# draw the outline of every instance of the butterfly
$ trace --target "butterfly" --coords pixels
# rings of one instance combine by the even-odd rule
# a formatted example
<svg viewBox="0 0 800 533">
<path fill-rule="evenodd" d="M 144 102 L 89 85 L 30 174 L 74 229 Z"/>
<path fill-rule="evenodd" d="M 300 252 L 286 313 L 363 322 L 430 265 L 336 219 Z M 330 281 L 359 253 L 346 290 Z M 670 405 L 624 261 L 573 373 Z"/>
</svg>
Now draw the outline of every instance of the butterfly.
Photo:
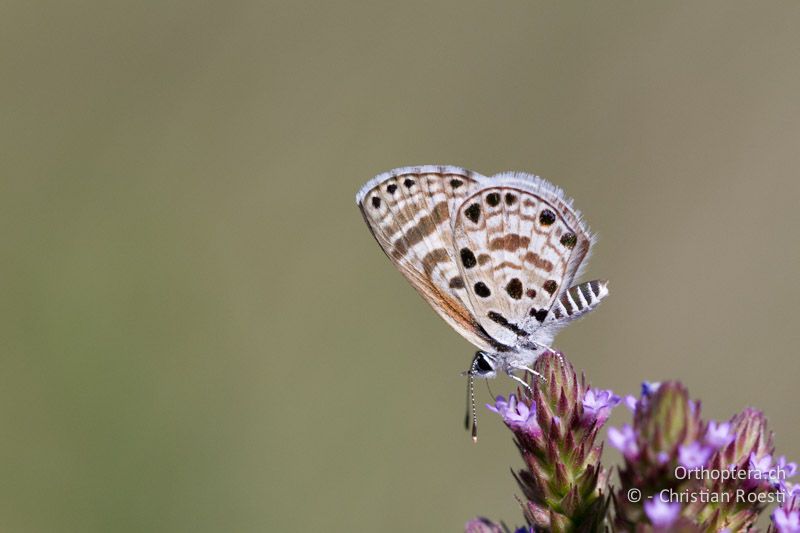
<svg viewBox="0 0 800 533">
<path fill-rule="evenodd" d="M 595 280 L 572 285 L 585 267 L 594 239 L 587 225 L 560 188 L 537 176 L 516 172 L 508 172 L 489 177 L 455 166 L 421 166 L 399 168 L 380 174 L 365 184 L 356 195 L 356 202 L 373 236 L 395 266 L 443 319 L 478 349 L 466 374 L 473 402 L 473 440 L 476 436 L 473 377 L 492 378 L 501 372 L 527 386 L 514 372 L 535 372 L 530 367 L 541 354 L 548 350 L 557 332 L 571 322 L 594 309 L 609 294 L 607 281 Z"/>
</svg>

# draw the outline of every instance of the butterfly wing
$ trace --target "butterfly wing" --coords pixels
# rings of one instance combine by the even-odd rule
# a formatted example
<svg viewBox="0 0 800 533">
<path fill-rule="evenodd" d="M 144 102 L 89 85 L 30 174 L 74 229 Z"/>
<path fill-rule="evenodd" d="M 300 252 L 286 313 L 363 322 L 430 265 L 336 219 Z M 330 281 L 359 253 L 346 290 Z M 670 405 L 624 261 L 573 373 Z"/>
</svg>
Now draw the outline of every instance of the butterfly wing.
<svg viewBox="0 0 800 533">
<path fill-rule="evenodd" d="M 458 207 L 478 186 L 478 180 L 483 177 L 461 168 L 431 166 L 399 168 L 377 176 L 363 187 L 356 196 L 357 203 L 373 235 L 391 261 L 433 308 L 441 316 L 466 339 L 481 349 L 488 350 L 496 346 L 474 318 L 463 280 L 453 252 L 452 217 Z"/>
<path fill-rule="evenodd" d="M 561 190 L 536 176 L 515 173 L 501 175 L 483 180 L 481 186 L 460 205 L 452 222 L 459 266 L 476 319 L 490 336 L 505 345 L 514 345 L 520 337 L 527 337 L 542 327 L 559 296 L 568 288 L 588 255 L 592 240 L 590 232 Z"/>
</svg>

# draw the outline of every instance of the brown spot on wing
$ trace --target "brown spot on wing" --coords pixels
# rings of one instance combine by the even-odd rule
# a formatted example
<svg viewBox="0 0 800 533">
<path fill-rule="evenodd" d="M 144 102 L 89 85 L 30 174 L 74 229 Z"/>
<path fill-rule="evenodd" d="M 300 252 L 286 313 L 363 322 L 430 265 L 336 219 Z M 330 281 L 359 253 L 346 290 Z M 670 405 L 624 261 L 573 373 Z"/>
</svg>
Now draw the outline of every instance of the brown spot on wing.
<svg viewBox="0 0 800 533">
<path fill-rule="evenodd" d="M 518 278 L 512 278 L 506 286 L 506 290 L 510 297 L 517 300 L 521 299 L 523 292 L 523 286 L 521 282 Z"/>
<path fill-rule="evenodd" d="M 487 315 L 489 319 L 513 332 L 519 336 L 526 336 L 527 333 L 515 324 L 510 322 L 501 314 L 494 311 L 489 311 Z"/>
<path fill-rule="evenodd" d="M 577 242 L 577 238 L 575 234 L 571 232 L 568 232 L 561 236 L 560 240 L 561 244 L 570 249 L 574 247 Z"/>
<path fill-rule="evenodd" d="M 541 269 L 547 272 L 551 272 L 554 266 L 552 262 L 546 259 L 541 258 L 539 255 L 532 251 L 528 251 L 524 257 L 524 260 L 533 264 L 537 268 Z"/>
<path fill-rule="evenodd" d="M 406 233 L 405 239 L 406 249 L 422 241 L 424 237 L 433 233 L 441 221 L 445 220 L 449 214 L 448 206 L 446 201 L 442 201 L 436 205 L 430 214 L 424 216 L 411 228 Z M 398 241 L 404 237 L 401 237 L 392 244 L 397 248 Z"/>
<path fill-rule="evenodd" d="M 422 260 L 423 269 L 426 275 L 430 277 L 434 269 L 438 263 L 446 262 L 450 260 L 450 258 L 446 250 L 441 248 L 430 251 L 426 254 Z"/>
<path fill-rule="evenodd" d="M 401 236 L 392 243 L 391 248 L 391 252 L 394 257 L 398 259 L 402 258 L 407 254 L 408 250 L 405 240 L 405 238 Z"/>
<path fill-rule="evenodd" d="M 554 294 L 557 289 L 557 285 L 556 281 L 552 280 L 547 280 L 543 285 L 544 290 L 545 290 L 552 295 L 553 294 Z"/>
<path fill-rule="evenodd" d="M 554 212 L 549 209 L 545 209 L 540 213 L 539 218 L 541 225 L 546 226 L 552 225 L 556 221 L 556 216 Z"/>
<path fill-rule="evenodd" d="M 481 211 L 480 204 L 474 203 L 468 207 L 464 212 L 466 217 L 470 219 L 473 223 L 477 224 L 479 220 Z"/>
<path fill-rule="evenodd" d="M 514 251 L 520 248 L 527 248 L 530 242 L 530 238 L 526 236 L 521 236 L 518 234 L 511 233 L 504 236 L 495 238 L 491 240 L 488 247 L 492 250 L 501 250 Z"/>
<path fill-rule="evenodd" d="M 456 277 L 451 278 L 449 282 L 449 287 L 452 289 L 463 289 L 465 286 L 463 279 L 459 276 L 454 276 Z"/>
<path fill-rule="evenodd" d="M 530 316 L 534 317 L 540 323 L 544 321 L 548 314 L 548 310 L 543 308 L 538 310 L 532 307 L 529 312 Z"/>
<path fill-rule="evenodd" d="M 479 282 L 475 283 L 473 288 L 475 293 L 479 296 L 483 298 L 487 298 L 491 295 L 491 291 L 485 283 L 479 281 Z"/>
<path fill-rule="evenodd" d="M 521 265 L 507 261 L 504 261 L 499 264 L 493 267 L 493 270 L 498 271 L 507 268 L 509 268 L 517 270 L 522 270 L 523 268 Z"/>
<path fill-rule="evenodd" d="M 468 269 L 474 267 L 477 263 L 474 253 L 468 248 L 465 247 L 460 250 L 460 255 L 463 266 Z"/>
</svg>

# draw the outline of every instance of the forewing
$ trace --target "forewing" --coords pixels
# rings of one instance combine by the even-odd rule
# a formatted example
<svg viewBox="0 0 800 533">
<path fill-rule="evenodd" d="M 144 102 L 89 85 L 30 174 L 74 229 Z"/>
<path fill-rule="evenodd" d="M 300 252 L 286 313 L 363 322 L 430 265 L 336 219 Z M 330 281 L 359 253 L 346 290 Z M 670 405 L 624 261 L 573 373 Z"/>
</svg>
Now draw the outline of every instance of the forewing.
<svg viewBox="0 0 800 533">
<path fill-rule="evenodd" d="M 475 319 L 455 257 L 451 219 L 458 207 L 477 188 L 479 176 L 458 167 L 410 167 L 398 169 L 379 175 L 365 185 L 357 195 L 357 203 L 371 231 L 385 253 L 400 271 L 435 310 L 442 317 L 467 340 L 482 349 L 490 349 L 493 343 Z"/>
<path fill-rule="evenodd" d="M 514 345 L 519 337 L 528 336 L 545 322 L 558 296 L 568 287 L 589 251 L 591 235 L 559 188 L 533 176 L 513 174 L 491 178 L 459 207 L 454 220 L 454 237 L 459 256 L 459 265 L 476 318 L 489 335 L 503 344 Z"/>
</svg>

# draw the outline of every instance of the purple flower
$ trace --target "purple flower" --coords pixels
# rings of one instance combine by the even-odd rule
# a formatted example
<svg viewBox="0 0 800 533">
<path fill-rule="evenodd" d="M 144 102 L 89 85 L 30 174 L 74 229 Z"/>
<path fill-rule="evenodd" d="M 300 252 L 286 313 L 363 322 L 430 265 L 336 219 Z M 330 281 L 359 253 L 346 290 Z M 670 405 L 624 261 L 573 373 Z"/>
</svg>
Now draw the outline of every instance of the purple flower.
<svg viewBox="0 0 800 533">
<path fill-rule="evenodd" d="M 666 452 L 662 451 L 657 454 L 657 460 L 659 464 L 666 464 L 669 460 L 669 454 Z"/>
<path fill-rule="evenodd" d="M 800 484 L 796 484 L 786 481 L 782 480 L 780 484 L 780 489 L 784 494 L 785 501 L 793 505 L 792 499 L 800 496 Z"/>
<path fill-rule="evenodd" d="M 633 413 L 634 411 L 635 413 L 638 402 L 637 398 L 631 395 L 627 395 L 624 399 L 624 403 Z"/>
<path fill-rule="evenodd" d="M 773 522 L 778 532 L 779 533 L 796 533 L 800 532 L 800 514 L 797 510 L 787 511 L 782 508 L 777 508 L 772 515 Z"/>
<path fill-rule="evenodd" d="M 626 402 L 631 402 L 630 406 L 636 413 L 636 407 L 643 407 L 647 406 L 652 396 L 659 390 L 661 383 L 657 382 L 652 382 L 643 381 L 641 384 L 641 395 L 637 402 L 631 396 L 631 400 L 626 398 Z"/>
<path fill-rule="evenodd" d="M 787 462 L 786 457 L 781 455 L 776 462 L 775 467 L 779 478 L 786 479 L 792 477 L 797 474 L 798 467 L 797 463 L 793 462 Z"/>
<path fill-rule="evenodd" d="M 495 400 L 495 405 L 486 404 L 487 408 L 501 415 L 505 423 L 513 429 L 522 429 L 530 432 L 536 434 L 541 432 L 536 419 L 536 410 L 534 404 L 530 408 L 523 402 L 518 402 L 514 394 L 511 394 L 507 402 L 503 396 L 498 396 Z"/>
<path fill-rule="evenodd" d="M 657 392 L 660 386 L 660 382 L 650 382 L 644 381 L 641 385 L 641 396 L 644 398 L 650 397 Z"/>
<path fill-rule="evenodd" d="M 621 402 L 621 398 L 609 390 L 593 389 L 588 389 L 585 394 L 583 399 L 584 415 L 584 420 L 590 424 L 595 421 L 599 425 L 603 425 L 610 415 L 612 409 Z"/>
<path fill-rule="evenodd" d="M 749 460 L 749 470 L 753 472 L 752 477 L 760 476 L 763 477 L 770 472 L 772 465 L 772 459 L 771 455 L 765 455 L 759 459 L 756 457 L 755 453 L 751 453 Z"/>
<path fill-rule="evenodd" d="M 710 421 L 706 432 L 705 439 L 706 443 L 715 448 L 721 448 L 728 445 L 735 438 L 731 431 L 731 425 L 728 421 L 720 424 L 714 421 Z"/>
<path fill-rule="evenodd" d="M 774 488 L 780 488 L 782 481 L 777 471 L 777 465 L 773 467 L 772 456 L 768 454 L 757 459 L 755 452 L 751 452 L 749 459 L 748 476 L 746 482 L 748 486 L 757 486 L 765 481 Z"/>
<path fill-rule="evenodd" d="M 620 429 L 613 427 L 609 428 L 608 433 L 608 437 L 610 444 L 619 450 L 627 460 L 634 460 L 639 453 L 639 448 L 636 441 L 636 436 L 632 427 L 626 424 Z"/>
<path fill-rule="evenodd" d="M 647 516 L 654 527 L 660 529 L 666 529 L 671 527 L 679 517 L 681 508 L 679 503 L 673 503 L 665 502 L 658 496 L 644 503 L 644 509 Z"/>
<path fill-rule="evenodd" d="M 687 469 L 697 468 L 705 465 L 710 458 L 713 452 L 713 449 L 707 446 L 703 446 L 698 442 L 692 442 L 691 444 L 679 446 L 679 463 Z"/>
<path fill-rule="evenodd" d="M 503 533 L 504 529 L 499 525 L 494 523 L 487 518 L 479 517 L 469 521 L 465 525 L 465 533 Z"/>
</svg>

